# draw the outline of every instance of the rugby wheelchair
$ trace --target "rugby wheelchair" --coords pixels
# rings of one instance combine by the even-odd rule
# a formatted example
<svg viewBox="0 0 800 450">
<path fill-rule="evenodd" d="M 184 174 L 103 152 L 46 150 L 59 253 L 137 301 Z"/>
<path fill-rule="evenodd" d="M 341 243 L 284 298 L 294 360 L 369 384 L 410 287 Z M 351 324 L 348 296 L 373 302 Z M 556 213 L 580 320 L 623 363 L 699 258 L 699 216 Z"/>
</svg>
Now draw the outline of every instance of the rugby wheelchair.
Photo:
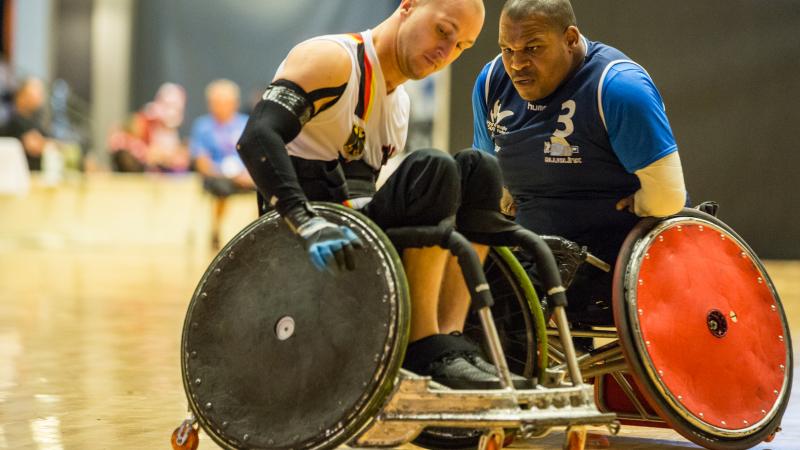
<svg viewBox="0 0 800 450">
<path fill-rule="evenodd" d="M 709 449 L 745 449 L 774 438 L 789 400 L 793 365 L 789 329 L 780 299 L 765 269 L 753 250 L 728 226 L 716 218 L 716 205 L 710 202 L 697 209 L 686 208 L 672 217 L 642 219 L 626 238 L 613 271 L 613 322 L 606 327 L 588 326 L 572 327 L 572 337 L 596 340 L 598 347 L 579 353 L 577 361 L 583 381 L 593 384 L 596 405 L 603 412 L 614 412 L 622 424 L 672 428 L 692 442 Z M 540 375 L 548 368 L 559 370 L 571 364 L 553 329 L 543 321 L 542 303 L 531 280 L 537 277 L 517 262 L 525 259 L 523 250 L 494 248 L 484 266 L 495 301 L 493 308 L 510 367 L 518 373 Z M 551 240 L 566 284 L 586 257 L 598 267 L 603 265 L 589 258 L 585 249 L 567 241 Z M 478 321 L 471 315 L 464 333 L 474 332 Z"/>
<path fill-rule="evenodd" d="M 564 448 L 579 450 L 585 446 L 586 426 L 606 426 L 615 431 L 619 426 L 615 414 L 597 410 L 591 385 L 584 383 L 565 314 L 566 298 L 554 256 L 544 240 L 523 229 L 467 238 L 490 245 L 519 246 L 534 255 L 552 311 L 564 368 L 548 368 L 543 360 L 534 373 L 528 366 L 529 389 L 514 388 L 505 354 L 536 353 L 535 342 L 545 343 L 543 335 L 523 348 L 503 349 L 507 329 L 499 333 L 492 316 L 493 296 L 476 253 L 466 237 L 447 226 L 383 230 L 357 211 L 330 203 L 314 203 L 317 212 L 331 222 L 350 227 L 365 244 L 356 254 L 356 270 L 334 274 L 314 270 L 300 243 L 275 212 L 266 213 L 233 238 L 214 259 L 200 281 L 190 302 L 184 324 L 181 347 L 182 378 L 189 405 L 189 416 L 171 435 L 174 449 L 196 449 L 199 428 L 223 448 L 286 449 L 329 449 L 344 444 L 354 447 L 390 447 L 412 442 L 427 448 L 475 448 L 497 450 L 516 436 L 526 439 L 543 436 L 556 427 L 566 427 Z M 448 249 L 457 256 L 469 288 L 483 343 L 500 376 L 502 388 L 490 390 L 453 390 L 401 368 L 409 332 L 410 299 L 402 263 L 395 248 L 436 246 Z M 544 333 L 544 317 L 537 301 L 519 305 L 527 314 L 537 310 L 537 326 L 530 315 L 528 329 Z M 511 262 L 510 251 L 503 247 L 492 253 L 492 261 Z M 522 273 L 507 273 L 507 280 L 528 280 Z M 533 299 L 533 291 L 518 297 L 527 301 Z"/>
</svg>

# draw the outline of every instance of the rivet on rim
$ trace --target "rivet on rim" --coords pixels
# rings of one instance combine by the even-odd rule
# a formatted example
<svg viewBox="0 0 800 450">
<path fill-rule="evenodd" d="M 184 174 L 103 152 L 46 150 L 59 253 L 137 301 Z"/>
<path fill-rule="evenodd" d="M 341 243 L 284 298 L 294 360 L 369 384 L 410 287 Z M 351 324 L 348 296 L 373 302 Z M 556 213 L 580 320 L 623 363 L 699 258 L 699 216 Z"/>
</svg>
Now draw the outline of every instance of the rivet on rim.
<svg viewBox="0 0 800 450">
<path fill-rule="evenodd" d="M 664 241 L 664 237 L 661 235 L 660 234 L 658 238 L 659 242 L 663 242 Z"/>
<path fill-rule="evenodd" d="M 649 259 L 648 260 L 650 259 L 650 254 L 648 253 L 645 254 L 645 259 Z"/>
<path fill-rule="evenodd" d="M 779 366 L 781 371 L 785 371 L 785 366 L 782 364 Z"/>
<path fill-rule="evenodd" d="M 680 232 L 682 231 L 682 226 L 678 225 L 677 227 L 677 231 Z"/>
<path fill-rule="evenodd" d="M 727 239 L 725 238 L 727 237 L 723 234 L 720 234 L 720 238 L 723 240 Z"/>
<path fill-rule="evenodd" d="M 774 312 L 778 311 L 777 310 L 777 306 L 773 304 L 772 306 L 771 304 L 771 310 Z"/>
<path fill-rule="evenodd" d="M 205 408 L 211 410 L 213 406 L 211 402 L 207 402 L 205 405 Z"/>
<path fill-rule="evenodd" d="M 721 424 L 724 425 L 728 425 L 725 423 L 727 422 L 723 420 L 722 422 L 721 420 Z"/>
<path fill-rule="evenodd" d="M 704 231 L 704 226 L 702 225 L 699 226 L 699 231 Z"/>
<path fill-rule="evenodd" d="M 651 344 L 649 340 L 647 341 L 646 342 L 647 347 L 648 346 L 652 345 Z"/>
<path fill-rule="evenodd" d="M 639 285 L 643 285 L 644 284 L 644 280 L 643 279 L 639 279 L 638 282 Z"/>
<path fill-rule="evenodd" d="M 703 418 L 704 416 L 705 415 L 701 412 L 700 414 L 699 412 L 699 417 Z"/>
<path fill-rule="evenodd" d="M 785 339 L 784 338 L 782 335 L 778 335 L 780 336 L 778 337 L 781 342 Z"/>
<path fill-rule="evenodd" d="M 763 283 L 763 279 L 762 277 L 758 277 L 757 280 L 758 283 L 761 284 Z"/>
<path fill-rule="evenodd" d="M 640 316 L 643 315 L 643 309 L 639 308 L 641 309 L 638 309 L 638 313 Z"/>
<path fill-rule="evenodd" d="M 195 383 L 196 385 L 200 385 L 202 382 L 201 378 L 197 378 L 196 380 L 195 378 Z"/>
<path fill-rule="evenodd" d="M 202 292 L 200 295 L 201 299 L 204 299 L 208 297 L 208 294 L 206 292 Z"/>
</svg>

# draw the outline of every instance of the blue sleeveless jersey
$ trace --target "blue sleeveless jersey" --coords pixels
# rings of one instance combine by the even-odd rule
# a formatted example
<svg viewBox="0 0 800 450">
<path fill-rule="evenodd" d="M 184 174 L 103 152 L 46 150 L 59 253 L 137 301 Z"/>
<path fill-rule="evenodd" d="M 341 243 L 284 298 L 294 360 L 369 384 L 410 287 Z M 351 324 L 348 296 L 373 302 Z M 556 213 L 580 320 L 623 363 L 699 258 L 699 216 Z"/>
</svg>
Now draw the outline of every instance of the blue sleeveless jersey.
<svg viewBox="0 0 800 450">
<path fill-rule="evenodd" d="M 638 220 L 632 213 L 615 211 L 615 202 L 639 190 L 640 182 L 633 173 L 677 150 L 661 97 L 646 71 L 617 49 L 584 39 L 588 54 L 580 67 L 549 97 L 533 102 L 524 101 L 517 93 L 498 56 L 486 65 L 479 75 L 473 93 L 474 127 L 474 147 L 497 155 L 503 172 L 504 182 L 517 202 L 517 222 L 539 234 L 557 234 L 589 246 L 590 250 L 613 260 L 623 237 Z"/>
</svg>

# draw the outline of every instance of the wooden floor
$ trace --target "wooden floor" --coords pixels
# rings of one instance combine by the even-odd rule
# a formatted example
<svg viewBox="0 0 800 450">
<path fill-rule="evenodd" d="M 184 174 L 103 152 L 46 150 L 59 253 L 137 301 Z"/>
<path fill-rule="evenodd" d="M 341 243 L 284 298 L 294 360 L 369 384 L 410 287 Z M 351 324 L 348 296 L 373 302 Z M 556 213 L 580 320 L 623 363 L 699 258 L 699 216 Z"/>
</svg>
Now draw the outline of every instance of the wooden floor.
<svg viewBox="0 0 800 450">
<path fill-rule="evenodd" d="M 0 224 L 0 449 L 145 449 L 168 448 L 169 435 L 185 415 L 186 407 L 181 381 L 178 350 L 184 311 L 194 288 L 212 255 L 202 240 L 188 246 L 182 237 L 149 244 L 143 240 L 111 242 L 107 240 L 71 239 L 65 230 L 43 239 Z M 610 437 L 611 449 L 657 449 L 696 448 L 672 431 L 624 426 L 620 435 Z M 770 262 L 767 267 L 782 297 L 795 336 L 800 336 L 800 262 Z M 759 445 L 759 449 L 800 449 L 800 394 L 796 388 L 780 433 L 773 443 Z M 515 443 L 516 448 L 559 448 L 564 435 L 559 429 L 545 439 Z M 33 206 L 0 201 L 0 222 L 11 220 Z M 192 221 L 207 221 L 206 209 L 198 207 Z M 201 435 L 201 450 L 218 448 L 207 438 Z"/>
</svg>

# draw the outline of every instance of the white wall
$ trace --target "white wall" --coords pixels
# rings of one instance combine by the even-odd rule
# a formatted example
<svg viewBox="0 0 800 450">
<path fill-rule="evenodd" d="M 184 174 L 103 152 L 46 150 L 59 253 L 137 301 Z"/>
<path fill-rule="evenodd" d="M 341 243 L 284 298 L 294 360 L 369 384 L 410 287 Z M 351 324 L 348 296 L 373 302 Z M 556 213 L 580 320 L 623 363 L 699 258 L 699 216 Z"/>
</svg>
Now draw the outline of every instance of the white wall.
<svg viewBox="0 0 800 450">
<path fill-rule="evenodd" d="M 50 81 L 52 73 L 52 53 L 53 5 L 54 0 L 23 0 L 14 2 L 12 65 L 14 72 L 19 76 L 35 76 Z"/>
<path fill-rule="evenodd" d="M 122 122 L 128 113 L 129 105 L 132 28 L 133 22 L 133 0 L 95 0 L 92 16 L 92 100 L 91 116 L 93 120 L 93 140 L 98 156 L 107 156 L 104 150 L 108 131 L 113 125 Z"/>
</svg>

